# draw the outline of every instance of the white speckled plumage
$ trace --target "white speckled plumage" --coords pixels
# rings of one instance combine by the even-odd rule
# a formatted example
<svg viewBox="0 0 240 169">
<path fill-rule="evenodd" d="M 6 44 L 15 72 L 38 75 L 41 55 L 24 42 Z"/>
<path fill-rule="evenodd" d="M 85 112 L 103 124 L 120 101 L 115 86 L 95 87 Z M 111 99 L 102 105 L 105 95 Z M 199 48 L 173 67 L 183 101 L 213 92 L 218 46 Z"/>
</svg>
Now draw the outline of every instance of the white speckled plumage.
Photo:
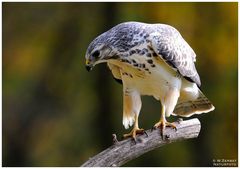
<svg viewBox="0 0 240 169">
<path fill-rule="evenodd" d="M 127 128 L 133 124 L 134 120 L 134 116 L 139 114 L 141 107 L 140 95 L 149 95 L 154 97 L 159 100 L 164 108 L 164 116 L 168 117 L 172 114 L 174 115 L 189 116 L 193 114 L 205 113 L 213 110 L 214 106 L 210 102 L 203 94 L 199 88 L 201 84 L 200 79 L 195 67 L 196 55 L 192 49 L 182 37 L 176 29 L 168 25 L 162 24 L 148 24 L 136 22 L 126 22 L 118 25 L 97 37 L 89 46 L 85 57 L 92 66 L 106 61 L 114 77 L 122 81 L 123 85 L 124 100 L 123 125 Z M 93 57 L 97 50 L 99 53 L 99 57 Z"/>
</svg>

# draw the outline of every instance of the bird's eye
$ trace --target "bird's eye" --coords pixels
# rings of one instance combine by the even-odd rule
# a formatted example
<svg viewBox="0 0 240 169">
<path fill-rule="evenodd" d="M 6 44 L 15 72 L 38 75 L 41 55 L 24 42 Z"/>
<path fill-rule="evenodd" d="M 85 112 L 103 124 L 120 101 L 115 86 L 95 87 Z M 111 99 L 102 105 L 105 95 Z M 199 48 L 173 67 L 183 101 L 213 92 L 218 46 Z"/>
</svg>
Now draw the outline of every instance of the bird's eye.
<svg viewBox="0 0 240 169">
<path fill-rule="evenodd" d="M 91 55 L 95 58 L 98 57 L 100 54 L 101 53 L 97 50 Z"/>
</svg>

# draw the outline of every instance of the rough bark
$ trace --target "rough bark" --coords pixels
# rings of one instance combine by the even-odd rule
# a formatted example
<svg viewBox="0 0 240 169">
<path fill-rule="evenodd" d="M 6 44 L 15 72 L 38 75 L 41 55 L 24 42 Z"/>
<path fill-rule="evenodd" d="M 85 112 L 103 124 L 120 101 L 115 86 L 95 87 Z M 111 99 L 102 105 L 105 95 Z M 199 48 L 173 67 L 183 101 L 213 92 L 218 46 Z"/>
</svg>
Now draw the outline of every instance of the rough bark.
<svg viewBox="0 0 240 169">
<path fill-rule="evenodd" d="M 135 143 L 133 139 L 130 138 L 119 142 L 113 137 L 113 145 L 103 151 L 95 156 L 91 158 L 82 165 L 82 167 L 101 167 L 120 166 L 131 160 L 136 158 L 147 152 L 170 143 L 187 139 L 194 138 L 198 137 L 201 127 L 200 120 L 196 119 L 192 119 L 184 121 L 180 120 L 174 123 L 178 129 L 176 130 L 168 127 L 164 130 L 163 137 L 161 134 L 159 129 L 153 130 L 154 131 L 148 130 L 146 131 L 147 135 L 145 134 L 137 136 L 137 143 Z"/>
</svg>

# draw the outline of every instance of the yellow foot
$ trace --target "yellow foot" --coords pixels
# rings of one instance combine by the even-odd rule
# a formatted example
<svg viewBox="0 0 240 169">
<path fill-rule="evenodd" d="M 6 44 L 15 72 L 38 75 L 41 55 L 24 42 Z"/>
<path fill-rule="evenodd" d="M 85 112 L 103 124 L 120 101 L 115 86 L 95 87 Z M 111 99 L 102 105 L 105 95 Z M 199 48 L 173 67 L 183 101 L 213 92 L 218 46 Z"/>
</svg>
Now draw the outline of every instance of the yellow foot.
<svg viewBox="0 0 240 169">
<path fill-rule="evenodd" d="M 145 133 L 148 137 L 147 133 L 143 130 L 145 129 L 133 128 L 131 132 L 127 134 L 124 134 L 123 137 L 124 138 L 132 137 L 136 143 L 136 136 L 137 134 L 141 134 Z"/>
<path fill-rule="evenodd" d="M 165 127 L 171 127 L 176 130 L 177 130 L 176 126 L 174 124 L 170 123 L 165 120 L 161 120 L 157 123 L 156 123 L 152 129 L 160 128 L 162 138 L 163 138 L 163 134 Z"/>
<path fill-rule="evenodd" d="M 172 123 L 166 121 L 160 120 L 159 122 L 155 124 L 153 128 L 157 129 L 155 128 L 165 129 L 165 127 L 173 127 L 171 128 L 176 129 L 176 126 Z"/>
</svg>

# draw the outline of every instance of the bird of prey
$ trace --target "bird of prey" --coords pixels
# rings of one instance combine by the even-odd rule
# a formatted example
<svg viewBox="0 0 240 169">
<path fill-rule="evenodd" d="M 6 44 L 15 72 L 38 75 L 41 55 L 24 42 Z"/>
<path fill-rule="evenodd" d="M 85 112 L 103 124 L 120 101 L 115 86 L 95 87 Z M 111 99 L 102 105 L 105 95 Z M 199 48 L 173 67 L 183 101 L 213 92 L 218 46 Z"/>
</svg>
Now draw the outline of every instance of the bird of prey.
<svg viewBox="0 0 240 169">
<path fill-rule="evenodd" d="M 124 137 L 131 137 L 135 139 L 137 134 L 142 134 L 145 130 L 138 127 L 138 119 L 141 107 L 141 95 L 148 95 L 153 97 L 160 101 L 161 105 L 161 111 L 160 120 L 154 126 L 154 128 L 160 128 L 162 132 L 166 126 L 177 128 L 174 124 L 167 122 L 166 117 L 173 115 L 178 115 L 184 117 L 188 117 L 195 114 L 205 113 L 214 110 L 214 106 L 202 92 L 200 88 L 201 84 L 199 75 L 195 67 L 196 55 L 193 50 L 174 27 L 164 24 L 149 24 L 138 22 L 126 22 L 117 25 L 106 32 L 100 35 L 93 40 L 88 47 L 86 54 L 86 67 L 89 72 L 95 65 L 106 62 L 115 79 L 123 84 L 123 124 L 126 129 L 133 125 L 134 126 L 130 133 L 124 135 Z"/>
</svg>

